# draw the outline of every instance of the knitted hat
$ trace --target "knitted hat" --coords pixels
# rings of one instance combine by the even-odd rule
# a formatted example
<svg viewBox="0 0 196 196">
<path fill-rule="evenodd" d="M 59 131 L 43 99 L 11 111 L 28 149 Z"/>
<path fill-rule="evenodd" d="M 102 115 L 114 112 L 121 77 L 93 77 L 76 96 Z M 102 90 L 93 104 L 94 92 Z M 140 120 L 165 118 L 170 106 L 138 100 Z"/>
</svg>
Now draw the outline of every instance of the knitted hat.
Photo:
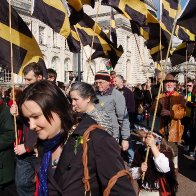
<svg viewBox="0 0 196 196">
<path fill-rule="evenodd" d="M 110 76 L 108 72 L 104 70 L 102 70 L 98 71 L 95 75 L 95 80 L 99 80 L 99 79 L 108 81 L 109 83 L 110 79 Z"/>
</svg>

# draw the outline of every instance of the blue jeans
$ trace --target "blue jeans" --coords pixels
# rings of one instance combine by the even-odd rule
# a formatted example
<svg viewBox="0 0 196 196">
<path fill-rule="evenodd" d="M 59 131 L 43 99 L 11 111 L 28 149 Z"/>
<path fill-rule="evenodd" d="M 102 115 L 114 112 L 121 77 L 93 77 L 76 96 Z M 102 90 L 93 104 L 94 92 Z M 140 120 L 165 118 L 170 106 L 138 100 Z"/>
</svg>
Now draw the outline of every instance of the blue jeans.
<svg viewBox="0 0 196 196">
<path fill-rule="evenodd" d="M 15 180 L 17 191 L 19 195 L 20 196 L 33 196 L 35 191 L 35 161 L 36 157 L 33 155 L 28 155 L 30 156 L 23 157 L 23 158 L 19 156 L 16 161 L 16 169 Z"/>
<path fill-rule="evenodd" d="M 129 144 L 128 153 L 128 159 L 130 164 L 133 160 L 134 158 L 135 149 L 134 145 L 135 141 L 133 140 L 129 140 Z"/>
</svg>

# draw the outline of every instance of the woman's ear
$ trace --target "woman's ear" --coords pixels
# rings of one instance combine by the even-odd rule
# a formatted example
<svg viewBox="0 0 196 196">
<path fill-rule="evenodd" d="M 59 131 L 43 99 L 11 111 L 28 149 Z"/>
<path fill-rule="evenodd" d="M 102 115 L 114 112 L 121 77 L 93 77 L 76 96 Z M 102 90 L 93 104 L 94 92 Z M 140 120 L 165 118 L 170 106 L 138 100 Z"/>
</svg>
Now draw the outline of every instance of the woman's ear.
<svg viewBox="0 0 196 196">
<path fill-rule="evenodd" d="M 91 101 L 91 97 L 88 97 L 87 100 L 89 104 Z"/>
</svg>

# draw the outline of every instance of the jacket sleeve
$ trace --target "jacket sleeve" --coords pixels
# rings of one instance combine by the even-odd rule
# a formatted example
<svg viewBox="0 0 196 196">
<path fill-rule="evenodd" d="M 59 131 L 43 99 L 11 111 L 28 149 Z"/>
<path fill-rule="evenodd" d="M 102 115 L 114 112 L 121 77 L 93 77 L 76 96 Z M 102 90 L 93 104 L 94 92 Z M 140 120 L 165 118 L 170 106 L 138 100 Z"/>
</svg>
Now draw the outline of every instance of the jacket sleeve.
<svg viewBox="0 0 196 196">
<path fill-rule="evenodd" d="M 128 139 L 130 136 L 130 127 L 129 118 L 126 105 L 125 99 L 123 95 L 118 91 L 116 89 L 116 93 L 114 101 L 115 99 L 116 113 L 118 120 L 119 124 L 121 128 L 121 135 L 122 139 Z"/>
<path fill-rule="evenodd" d="M 5 105 L 5 108 L 1 111 L 0 116 L 0 151 L 2 151 L 8 148 L 12 147 L 15 139 L 14 126 L 14 122 L 12 116 L 9 111 L 9 110 Z"/>
<path fill-rule="evenodd" d="M 94 136 L 93 143 L 93 147 L 95 154 L 96 163 L 98 176 L 100 181 L 103 188 L 104 191 L 111 177 L 112 177 L 118 172 L 121 170 L 125 169 L 123 161 L 121 156 L 120 149 L 119 145 L 113 137 L 108 134 L 96 134 L 96 136 Z M 127 176 L 126 176 L 119 178 L 116 183 L 113 187 L 111 191 L 110 195 L 119 195 L 124 196 L 131 195 L 135 195 L 132 185 L 129 180 Z"/>
</svg>

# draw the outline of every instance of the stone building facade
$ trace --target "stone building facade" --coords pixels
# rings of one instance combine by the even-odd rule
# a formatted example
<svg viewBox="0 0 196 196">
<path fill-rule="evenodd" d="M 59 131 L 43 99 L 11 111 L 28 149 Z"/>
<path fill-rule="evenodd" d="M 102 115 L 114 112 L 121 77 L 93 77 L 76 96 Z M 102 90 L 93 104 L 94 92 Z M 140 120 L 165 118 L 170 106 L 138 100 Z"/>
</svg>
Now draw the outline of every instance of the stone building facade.
<svg viewBox="0 0 196 196">
<path fill-rule="evenodd" d="M 41 48 L 47 68 L 52 68 L 56 70 L 58 75 L 57 80 L 67 83 L 69 82 L 69 73 L 72 71 L 77 73 L 78 55 L 70 52 L 67 45 L 65 38 L 60 35 L 56 33 L 49 27 L 38 20 L 31 17 L 30 13 L 31 7 L 31 0 L 13 0 L 13 5 L 32 31 L 32 32 Z M 151 58 L 147 49 L 144 44 L 144 39 L 133 34 L 131 30 L 130 22 L 119 14 L 115 12 L 115 18 L 117 25 L 117 30 L 118 44 L 121 44 L 123 46 L 124 52 L 114 70 L 119 74 L 123 75 L 129 84 L 134 85 L 145 82 L 147 77 L 153 76 L 154 70 L 153 60 Z M 86 47 L 81 51 L 80 58 L 81 66 L 81 70 L 83 74 L 83 80 L 90 83 L 94 83 L 94 73 L 101 69 L 106 69 L 105 64 L 107 60 L 100 58 L 94 60 L 89 64 L 87 60 L 92 52 L 91 47 Z M 110 14 L 110 7 L 104 6 L 99 6 L 98 22 L 102 27 L 105 32 L 107 32 L 109 28 Z M 93 9 L 89 6 L 85 6 L 85 10 L 87 14 L 92 15 L 93 19 L 95 19 L 97 8 L 97 2 L 95 8 Z M 150 0 L 147 1 L 152 10 L 154 9 L 152 4 Z M 16 82 L 21 82 L 22 79 L 20 77 L 16 77 Z"/>
</svg>

